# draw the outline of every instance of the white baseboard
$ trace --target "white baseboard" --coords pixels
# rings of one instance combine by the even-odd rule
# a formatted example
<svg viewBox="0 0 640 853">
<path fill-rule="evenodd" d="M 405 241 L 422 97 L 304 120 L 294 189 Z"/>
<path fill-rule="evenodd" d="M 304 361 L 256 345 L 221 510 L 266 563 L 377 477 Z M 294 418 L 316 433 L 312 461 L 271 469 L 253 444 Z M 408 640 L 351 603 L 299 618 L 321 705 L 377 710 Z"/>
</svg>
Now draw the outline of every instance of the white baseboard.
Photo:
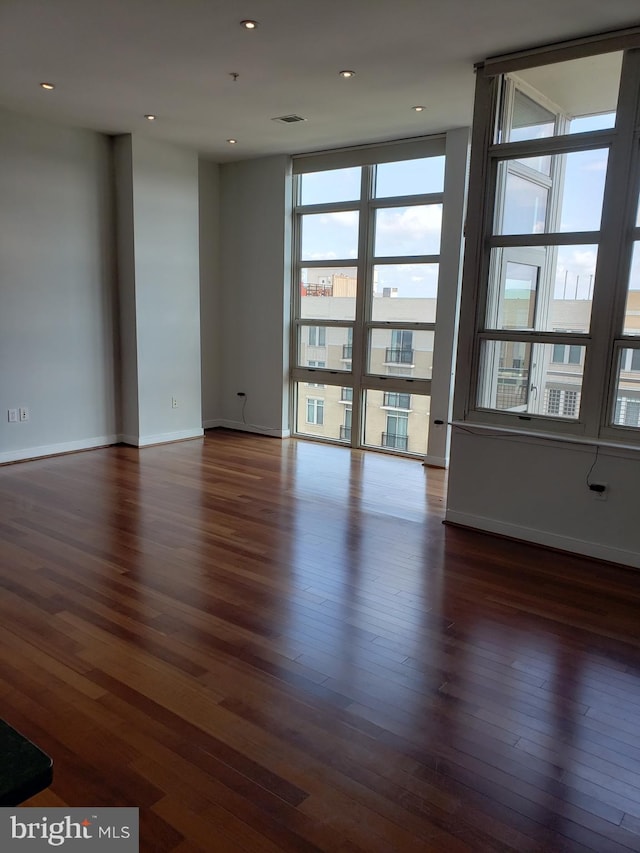
<svg viewBox="0 0 640 853">
<path fill-rule="evenodd" d="M 93 437 L 75 441 L 27 448 L 11 451 L 0 452 L 0 464 L 27 460 L 73 452 L 98 448 L 115 444 L 120 441 L 120 436 L 115 435 Z"/>
<path fill-rule="evenodd" d="M 211 419 L 207 420 L 204 420 L 203 425 L 203 429 L 208 429 L 215 428 L 223 426 L 222 419 Z"/>
<path fill-rule="evenodd" d="M 428 455 L 424 459 L 424 465 L 431 467 L 443 468 L 447 468 L 449 462 L 448 458 Z"/>
<path fill-rule="evenodd" d="M 447 510 L 444 521 L 541 545 L 568 552 L 636 568 L 640 568 L 640 554 L 627 550 L 523 526 L 453 510 Z"/>
<path fill-rule="evenodd" d="M 221 419 L 214 425 L 234 430 L 266 435 L 279 438 L 289 438 L 291 434 L 289 429 L 285 430 L 244 423 L 240 421 L 234 421 L 225 419 Z"/>
<path fill-rule="evenodd" d="M 222 419 L 212 419 L 204 422 L 204 427 L 187 430 L 143 436 L 121 435 L 115 434 L 50 445 L 39 446 L 10 451 L 0 452 L 0 464 L 12 463 L 85 450 L 95 449 L 120 443 L 138 447 L 143 447 L 203 437 L 205 428 L 225 427 L 231 429 L 282 438 L 290 437 L 290 430 L 278 430 L 265 427 Z"/>
<path fill-rule="evenodd" d="M 201 427 L 192 429 L 173 432 L 140 436 L 132 436 L 122 435 L 120 438 L 123 443 L 139 447 L 144 447 L 152 445 L 168 443 L 201 437 L 204 435 L 204 431 Z"/>
</svg>

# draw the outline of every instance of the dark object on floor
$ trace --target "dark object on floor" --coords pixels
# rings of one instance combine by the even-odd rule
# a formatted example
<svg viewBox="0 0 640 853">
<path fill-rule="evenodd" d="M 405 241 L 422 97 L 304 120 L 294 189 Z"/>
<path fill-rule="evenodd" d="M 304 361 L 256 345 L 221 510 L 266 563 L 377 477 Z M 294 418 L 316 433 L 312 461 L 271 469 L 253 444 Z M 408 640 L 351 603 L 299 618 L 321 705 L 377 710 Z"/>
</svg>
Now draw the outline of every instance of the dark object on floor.
<svg viewBox="0 0 640 853">
<path fill-rule="evenodd" d="M 0 720 L 0 806 L 16 806 L 38 793 L 50 785 L 53 777 L 53 761 L 48 755 L 4 721 Z"/>
</svg>

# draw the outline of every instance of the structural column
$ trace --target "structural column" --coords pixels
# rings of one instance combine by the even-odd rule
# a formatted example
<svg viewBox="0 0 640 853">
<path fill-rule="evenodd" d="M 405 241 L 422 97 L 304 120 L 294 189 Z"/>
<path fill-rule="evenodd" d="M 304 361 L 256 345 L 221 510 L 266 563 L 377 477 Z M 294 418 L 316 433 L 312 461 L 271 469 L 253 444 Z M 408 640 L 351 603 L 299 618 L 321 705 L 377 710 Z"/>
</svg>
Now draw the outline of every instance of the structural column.
<svg viewBox="0 0 640 853">
<path fill-rule="evenodd" d="M 198 221 L 198 159 L 196 153 L 147 139 L 124 135 L 116 138 L 114 154 L 116 185 L 122 405 L 122 437 L 125 442 L 137 446 L 195 437 L 203 434 L 201 403 L 200 317 Z"/>
</svg>

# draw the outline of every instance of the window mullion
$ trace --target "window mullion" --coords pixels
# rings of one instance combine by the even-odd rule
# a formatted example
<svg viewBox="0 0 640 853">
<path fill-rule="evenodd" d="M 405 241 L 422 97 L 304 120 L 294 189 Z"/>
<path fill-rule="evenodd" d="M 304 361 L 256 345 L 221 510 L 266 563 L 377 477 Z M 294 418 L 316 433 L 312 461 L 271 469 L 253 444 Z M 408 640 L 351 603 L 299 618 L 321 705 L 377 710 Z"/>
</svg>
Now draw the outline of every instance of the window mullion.
<svg viewBox="0 0 640 853">
<path fill-rule="evenodd" d="M 517 159 L 543 155 L 564 154 L 593 149 L 608 147 L 617 135 L 613 129 L 587 131 L 580 133 L 562 135 L 504 143 L 499 143 L 491 145 L 488 152 L 489 158 L 506 159 Z"/>
<path fill-rule="evenodd" d="M 358 198 L 353 200 L 338 202 L 328 202 L 304 205 L 298 205 L 294 212 L 301 215 L 332 213 L 350 211 L 357 209 L 359 202 Z"/>
<path fill-rule="evenodd" d="M 361 379 L 364 372 L 367 345 L 365 324 L 367 291 L 369 284 L 370 266 L 368 262 L 369 233 L 370 229 L 369 202 L 372 194 L 374 166 L 362 166 L 361 187 L 359 206 L 359 224 L 357 270 L 357 282 L 355 316 L 352 351 L 353 400 L 352 407 L 351 445 L 355 447 L 360 445 L 363 428 L 363 407 Z"/>
<path fill-rule="evenodd" d="M 418 205 L 443 204 L 444 193 L 439 193 L 421 194 L 405 196 L 400 196 L 373 198 L 373 192 L 368 204 L 371 209 L 401 207 Z"/>
<path fill-rule="evenodd" d="M 615 138 L 611 145 L 603 205 L 601 228 L 602 237 L 597 260 L 592 308 L 592 344 L 587 353 L 583 383 L 583 416 L 588 434 L 596 436 L 608 423 L 615 382 L 615 366 L 612 362 L 613 354 L 611 342 L 621 331 L 626 299 L 626 282 L 629 268 L 631 245 L 626 238 L 625 223 L 631 215 L 631 203 L 629 181 L 630 174 L 636 174 L 638 154 L 634 134 L 635 116 L 640 88 L 640 50 L 627 52 L 624 56 L 619 96 Z"/>
<path fill-rule="evenodd" d="M 466 241 L 463 270 L 457 355 L 457 375 L 454 393 L 453 416 L 455 420 L 464 421 L 476 407 L 480 342 L 476 334 L 477 328 L 483 328 L 486 314 L 486 287 L 482 284 L 487 281 L 490 252 L 484 247 L 492 226 L 497 173 L 497 163 L 490 160 L 488 152 L 493 140 L 500 91 L 500 79 L 485 74 L 484 67 L 477 67 L 475 94 L 475 116 L 472 132 L 466 229 Z"/>
<path fill-rule="evenodd" d="M 581 231 L 576 232 L 537 233 L 523 234 L 491 235 L 487 237 L 486 243 L 489 248 L 510 248 L 559 246 L 568 245 L 590 245 L 599 242 L 600 231 Z"/>
</svg>

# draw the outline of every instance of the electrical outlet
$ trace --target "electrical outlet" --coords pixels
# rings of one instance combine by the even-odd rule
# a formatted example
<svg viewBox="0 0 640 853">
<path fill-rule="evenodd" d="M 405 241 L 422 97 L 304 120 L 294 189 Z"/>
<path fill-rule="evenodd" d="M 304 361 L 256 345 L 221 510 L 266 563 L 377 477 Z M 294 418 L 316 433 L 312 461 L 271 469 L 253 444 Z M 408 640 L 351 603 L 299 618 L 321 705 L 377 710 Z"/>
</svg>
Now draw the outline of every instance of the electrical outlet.
<svg viewBox="0 0 640 853">
<path fill-rule="evenodd" d="M 178 402 L 177 398 L 173 397 L 172 396 L 171 403 L 172 408 L 178 408 Z"/>
<path fill-rule="evenodd" d="M 17 423 L 18 421 L 18 410 L 16 409 L 9 409 L 8 412 L 8 422 L 13 423 Z"/>
<path fill-rule="evenodd" d="M 20 407 L 19 412 L 19 418 L 20 422 L 24 422 L 29 421 L 30 417 L 29 409 L 26 407 Z"/>
<path fill-rule="evenodd" d="M 602 501 L 607 501 L 608 497 L 609 489 L 608 484 L 604 483 L 592 483 L 588 486 L 595 500 Z"/>
</svg>

